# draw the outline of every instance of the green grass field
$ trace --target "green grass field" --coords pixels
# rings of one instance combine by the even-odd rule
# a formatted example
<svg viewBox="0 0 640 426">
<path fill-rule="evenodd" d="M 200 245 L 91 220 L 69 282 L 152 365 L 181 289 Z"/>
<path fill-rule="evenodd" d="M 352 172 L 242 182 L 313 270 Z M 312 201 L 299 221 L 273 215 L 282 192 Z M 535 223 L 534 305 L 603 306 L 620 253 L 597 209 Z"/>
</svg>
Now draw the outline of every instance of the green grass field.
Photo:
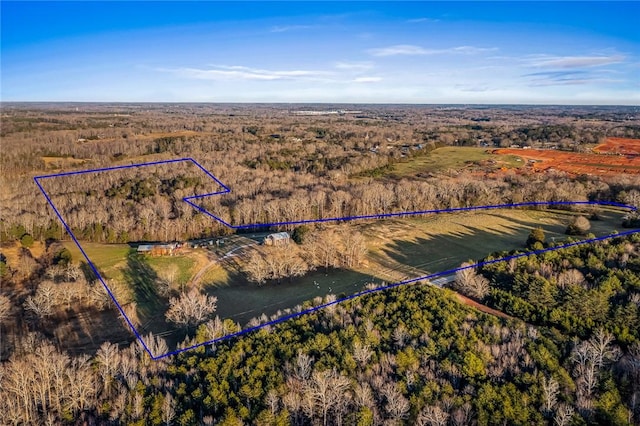
<svg viewBox="0 0 640 426">
<path fill-rule="evenodd" d="M 516 156 L 510 155 L 507 156 L 491 154 L 489 149 L 485 148 L 465 147 L 441 147 L 423 156 L 413 158 L 393 164 L 392 170 L 386 173 L 388 176 L 397 177 L 402 177 L 414 175 L 421 173 L 434 173 L 441 172 L 452 169 L 455 170 L 461 170 L 467 167 L 481 166 L 488 169 L 515 168 L 522 166 L 524 162 Z"/>
<path fill-rule="evenodd" d="M 109 279 L 122 279 L 121 269 L 125 266 L 127 256 L 131 251 L 136 250 L 125 244 L 105 244 L 82 241 L 81 243 L 84 250 L 94 265 Z M 72 262 L 86 262 L 86 260 L 75 243 L 72 241 L 67 241 L 62 244 L 72 253 Z"/>
<path fill-rule="evenodd" d="M 457 268 L 463 261 L 482 258 L 491 252 L 525 248 L 525 242 L 531 229 L 538 226 L 542 227 L 545 231 L 547 242 L 563 242 L 569 237 L 564 233 L 569 222 L 576 213 L 558 210 L 530 210 L 507 209 L 487 212 L 470 212 L 436 215 L 429 217 L 376 222 L 362 226 L 368 238 L 370 250 L 369 255 L 373 260 L 369 265 L 398 271 L 408 276 L 432 273 Z M 611 234 L 621 223 L 621 214 L 611 210 L 604 211 L 600 221 L 592 221 L 591 232 L 598 237 Z"/>
<path fill-rule="evenodd" d="M 159 276 L 163 276 L 163 273 L 174 264 L 177 268 L 178 273 L 176 281 L 177 285 L 185 285 L 194 273 L 195 260 L 187 256 L 173 256 L 171 257 L 147 257 L 146 262 Z"/>
</svg>

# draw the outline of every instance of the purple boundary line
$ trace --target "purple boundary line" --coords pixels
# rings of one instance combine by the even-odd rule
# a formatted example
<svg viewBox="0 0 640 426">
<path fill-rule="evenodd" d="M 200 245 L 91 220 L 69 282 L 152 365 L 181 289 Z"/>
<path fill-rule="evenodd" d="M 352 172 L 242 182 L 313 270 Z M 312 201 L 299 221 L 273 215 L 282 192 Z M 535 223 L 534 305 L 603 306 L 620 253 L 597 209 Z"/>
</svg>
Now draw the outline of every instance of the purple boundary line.
<svg viewBox="0 0 640 426">
<path fill-rule="evenodd" d="M 618 207 L 636 211 L 637 207 L 614 202 L 585 201 L 537 202 L 528 202 L 499 205 L 477 206 L 434 210 L 430 210 L 345 217 L 243 225 L 232 225 L 188 200 L 224 194 L 232 191 L 212 174 L 192 158 L 177 159 L 78 171 L 38 176 L 34 177 L 35 182 L 73 240 L 102 284 L 123 317 L 144 349 L 154 361 L 187 351 L 236 337 L 310 313 L 349 300 L 372 293 L 456 273 L 458 271 L 523 257 L 595 242 L 618 237 L 640 233 L 639 229 L 565 244 L 540 250 L 521 253 L 436 273 L 410 279 L 384 286 L 359 292 L 331 302 L 323 304 L 298 312 L 286 315 L 262 324 L 244 329 L 218 338 L 156 356 L 150 350 L 142 337 L 132 323 L 81 245 L 39 181 L 41 179 L 98 172 L 187 161 L 194 164 L 225 190 L 216 192 L 186 197 L 182 199 L 201 212 L 232 229 L 242 229 L 323 222 L 410 216 L 488 209 L 540 206 L 567 205 L 597 205 Z"/>
</svg>

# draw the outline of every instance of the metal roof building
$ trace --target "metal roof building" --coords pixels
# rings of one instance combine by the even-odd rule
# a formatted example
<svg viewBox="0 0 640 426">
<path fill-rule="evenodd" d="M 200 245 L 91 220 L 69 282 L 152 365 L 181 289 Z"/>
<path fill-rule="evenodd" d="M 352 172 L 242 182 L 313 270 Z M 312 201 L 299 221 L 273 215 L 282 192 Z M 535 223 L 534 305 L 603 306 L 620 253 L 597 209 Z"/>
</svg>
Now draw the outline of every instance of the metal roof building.
<svg viewBox="0 0 640 426">
<path fill-rule="evenodd" d="M 290 239 L 290 235 L 286 232 L 278 232 L 280 233 L 275 233 L 267 235 L 264 240 L 264 244 L 269 246 L 273 245 L 273 246 L 286 244 L 288 243 Z"/>
</svg>

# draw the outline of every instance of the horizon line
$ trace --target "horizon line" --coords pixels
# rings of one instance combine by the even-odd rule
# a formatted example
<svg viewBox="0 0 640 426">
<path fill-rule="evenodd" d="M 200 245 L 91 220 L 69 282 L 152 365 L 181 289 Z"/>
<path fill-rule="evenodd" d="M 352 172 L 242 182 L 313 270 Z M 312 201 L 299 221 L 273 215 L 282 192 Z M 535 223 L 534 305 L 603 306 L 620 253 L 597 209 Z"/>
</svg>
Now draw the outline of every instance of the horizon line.
<svg viewBox="0 0 640 426">
<path fill-rule="evenodd" d="M 98 100 L 94 101 L 52 100 L 10 100 L 8 101 L 0 100 L 0 106 L 14 104 L 90 104 L 94 105 L 117 104 L 186 104 L 209 105 L 379 105 L 429 106 L 454 105 L 471 106 L 537 106 L 602 107 L 640 107 L 640 103 L 634 104 L 594 103 L 498 103 L 488 102 L 484 103 L 480 102 L 444 102 L 434 103 L 412 102 L 350 102 L 338 101 L 334 102 L 328 101 L 305 101 L 301 102 L 293 101 L 274 101 L 272 102 L 262 101 L 167 101 L 161 100 L 155 101 L 104 101 Z"/>
</svg>

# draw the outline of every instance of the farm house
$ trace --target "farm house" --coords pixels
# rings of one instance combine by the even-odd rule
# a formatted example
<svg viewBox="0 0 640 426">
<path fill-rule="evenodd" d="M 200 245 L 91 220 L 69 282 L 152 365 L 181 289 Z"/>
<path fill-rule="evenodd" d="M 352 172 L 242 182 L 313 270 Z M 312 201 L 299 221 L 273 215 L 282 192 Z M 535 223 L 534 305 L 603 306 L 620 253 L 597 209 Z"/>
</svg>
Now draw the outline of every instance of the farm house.
<svg viewBox="0 0 640 426">
<path fill-rule="evenodd" d="M 153 256 L 172 256 L 181 250 L 182 245 L 175 243 L 171 244 L 166 244 L 144 245 L 140 245 L 136 248 L 138 253 L 147 254 Z"/>
<path fill-rule="evenodd" d="M 280 232 L 278 233 L 274 233 L 266 236 L 264 240 L 264 245 L 271 246 L 276 246 L 288 244 L 290 240 L 290 235 L 286 232 Z"/>
</svg>

